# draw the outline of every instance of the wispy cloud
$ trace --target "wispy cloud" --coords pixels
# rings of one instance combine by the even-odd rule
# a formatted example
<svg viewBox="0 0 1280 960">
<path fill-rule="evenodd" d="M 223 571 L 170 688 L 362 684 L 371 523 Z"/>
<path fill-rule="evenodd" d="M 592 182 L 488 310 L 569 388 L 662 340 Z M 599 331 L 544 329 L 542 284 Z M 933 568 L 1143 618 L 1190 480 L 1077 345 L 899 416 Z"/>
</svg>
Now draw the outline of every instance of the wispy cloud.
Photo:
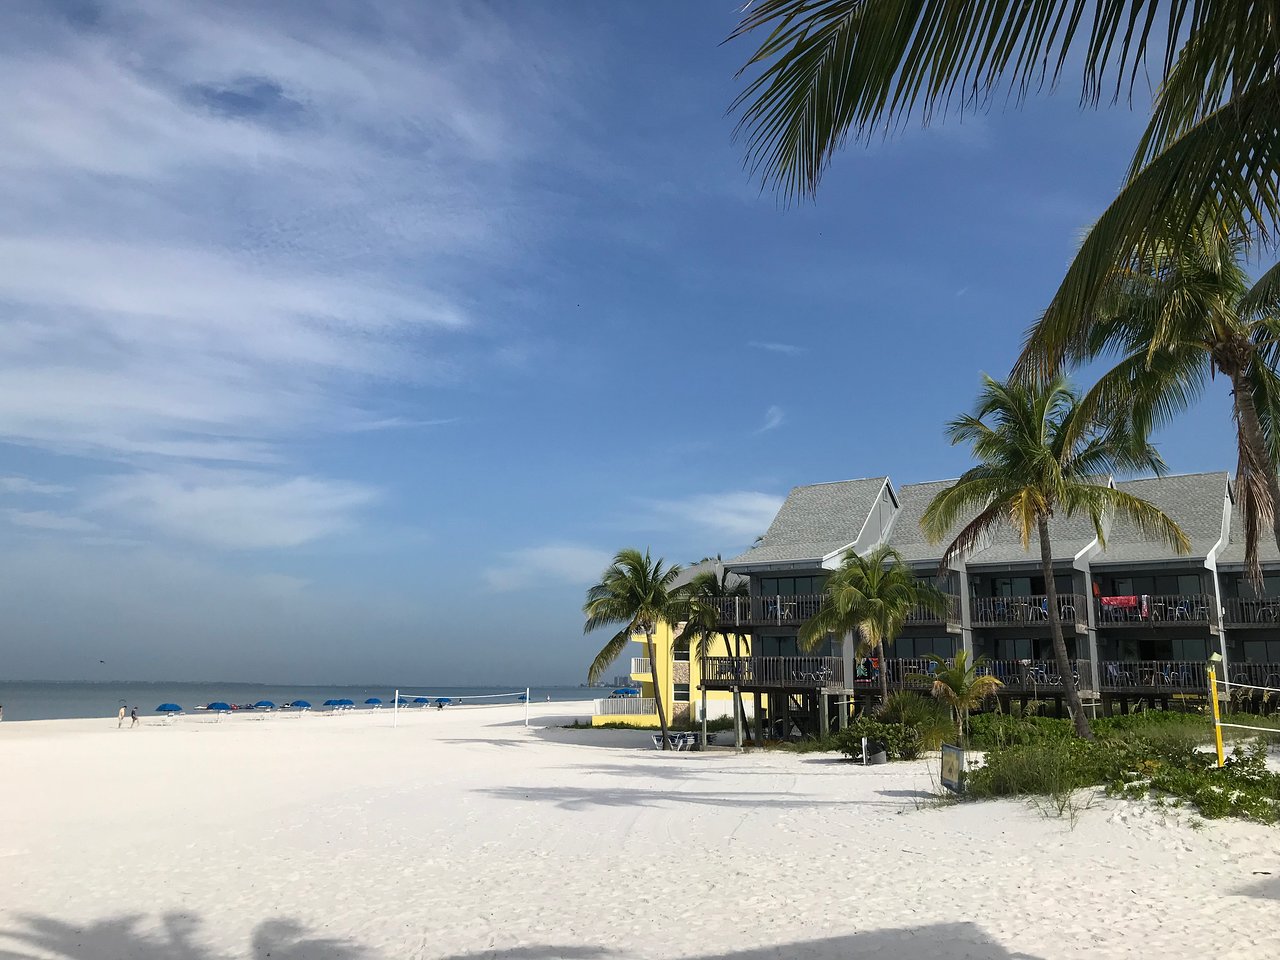
<svg viewBox="0 0 1280 960">
<path fill-rule="evenodd" d="M 806 348 L 797 345 L 779 342 L 757 341 L 749 341 L 748 346 L 753 348 L 775 353 L 795 356 L 806 352 Z"/>
<path fill-rule="evenodd" d="M 10 476 L 0 478 L 0 494 L 25 494 L 30 495 L 53 496 L 64 494 L 71 492 L 71 488 L 64 486 L 37 482 L 24 477 Z"/>
<path fill-rule="evenodd" d="M 499 563 L 483 572 L 484 581 L 491 589 L 505 591 L 524 589 L 548 583 L 586 586 L 595 581 L 611 562 L 612 555 L 604 551 L 578 544 L 556 543 L 513 551 L 503 554 Z"/>
<path fill-rule="evenodd" d="M 767 530 L 784 498 L 775 495 L 750 491 L 729 491 L 720 493 L 698 494 L 683 499 L 650 501 L 648 505 L 661 525 L 690 527 L 712 537 L 723 538 L 735 543 L 747 542 Z"/>
<path fill-rule="evenodd" d="M 362 485 L 311 477 L 284 478 L 248 471 L 201 471 L 186 475 L 154 473 L 117 478 L 89 502 L 90 511 L 110 518 L 116 523 L 169 538 L 206 546 L 235 549 L 263 549 L 296 547 L 349 529 L 358 511 L 376 499 L 376 491 Z"/>
<path fill-rule="evenodd" d="M 785 420 L 785 415 L 783 410 L 778 406 L 772 405 L 766 409 L 763 423 L 756 432 L 761 433 L 773 430 L 780 426 Z"/>
<path fill-rule="evenodd" d="M 96 533 L 100 530 L 98 525 L 77 516 L 40 510 L 3 509 L 0 513 L 10 524 L 31 530 L 66 533 L 77 533 L 81 534 Z"/>
</svg>

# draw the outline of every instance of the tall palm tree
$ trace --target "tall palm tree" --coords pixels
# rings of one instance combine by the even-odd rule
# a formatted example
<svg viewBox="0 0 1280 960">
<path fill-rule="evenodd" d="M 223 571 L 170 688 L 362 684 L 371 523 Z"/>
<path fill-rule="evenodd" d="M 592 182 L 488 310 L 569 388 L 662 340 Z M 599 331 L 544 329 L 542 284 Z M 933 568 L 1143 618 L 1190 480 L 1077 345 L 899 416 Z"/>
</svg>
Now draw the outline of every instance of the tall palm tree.
<svg viewBox="0 0 1280 960">
<path fill-rule="evenodd" d="M 1147 242 L 1149 227 L 1176 217 L 1189 226 L 1210 205 L 1239 234 L 1259 233 L 1273 241 L 1280 216 L 1280 21 L 1272 3 L 1251 0 L 979 0 L 760 0 L 748 6 L 733 37 L 761 37 L 743 71 L 755 74 L 735 101 L 751 168 L 787 198 L 813 195 L 832 157 L 849 138 L 867 142 L 918 115 L 926 122 L 939 115 L 985 108 L 1002 89 L 1020 100 L 1031 92 L 1056 87 L 1070 64 L 1082 63 L 1082 99 L 1090 105 L 1131 92 L 1135 81 L 1147 82 L 1152 66 L 1159 82 L 1149 125 L 1135 152 L 1127 182 L 1089 234 L 1059 295 L 1067 313 L 1088 313 L 1107 269 Z"/>
<path fill-rule="evenodd" d="M 748 581 L 725 570 L 718 554 L 715 558 L 705 558 L 699 563 L 713 563 L 715 568 L 698 573 L 685 585 L 677 589 L 673 615 L 677 621 L 686 625 L 674 642 L 687 642 L 700 664 L 704 664 L 716 639 L 722 639 L 726 657 L 741 657 L 743 635 L 738 631 L 723 631 L 721 627 L 723 608 L 721 600 L 728 597 L 731 602 L 750 596 Z M 733 708 L 745 727 L 746 719 L 740 692 L 735 690 Z M 700 671 L 705 679 L 705 668 Z M 734 641 L 730 645 L 730 632 Z"/>
<path fill-rule="evenodd" d="M 956 653 L 953 664 L 936 655 L 929 655 L 927 659 L 934 663 L 935 669 L 927 674 L 913 675 L 913 679 L 931 682 L 931 692 L 934 697 L 948 704 L 956 722 L 960 746 L 964 746 L 970 712 L 979 706 L 985 698 L 995 693 L 1003 684 L 998 678 L 978 672 L 985 662 L 985 658 L 979 658 L 970 665 L 967 660 L 967 651 L 961 650 Z"/>
<path fill-rule="evenodd" d="M 673 586 L 681 571 L 678 565 L 668 567 L 662 559 L 653 560 L 648 550 L 643 553 L 633 547 L 619 551 L 603 574 L 600 582 L 589 589 L 583 611 L 586 618 L 584 634 L 603 627 L 621 624 L 621 629 L 610 638 L 591 665 L 588 672 L 589 682 L 595 683 L 622 653 L 633 634 L 644 633 L 650 662 L 652 687 L 664 749 L 668 749 L 668 728 L 659 680 L 654 635 L 660 623 L 674 624 L 673 615 L 678 615 L 672 594 Z"/>
<path fill-rule="evenodd" d="M 1105 425 L 1087 413 L 1063 376 L 1055 376 L 1047 382 L 997 382 L 986 375 L 975 411 L 949 423 L 948 434 L 952 444 L 970 443 L 978 463 L 932 501 L 920 521 L 927 537 L 938 543 L 964 518 L 972 516 L 943 553 L 942 567 L 973 549 L 994 527 L 1009 524 L 1028 549 L 1033 535 L 1038 537 L 1054 654 L 1065 695 L 1078 735 L 1092 740 L 1066 650 L 1055 583 L 1049 525 L 1051 516 L 1084 514 L 1091 520 L 1100 543 L 1105 544 L 1104 515 L 1127 517 L 1142 534 L 1162 537 L 1178 552 L 1188 552 L 1190 542 L 1177 524 L 1151 503 L 1110 485 L 1111 474 L 1164 471 L 1164 464 L 1146 438 L 1121 420 Z"/>
<path fill-rule="evenodd" d="M 1102 295 L 1092 313 L 1068 313 L 1054 304 L 1028 335 L 1017 372 L 1035 374 L 1108 356 L 1119 360 L 1081 400 L 1084 407 L 1101 411 L 1118 410 L 1144 432 L 1161 427 L 1199 398 L 1214 375 L 1222 375 L 1231 386 L 1238 451 L 1236 488 L 1244 515 L 1246 564 L 1256 582 L 1261 576 L 1258 548 L 1258 532 L 1268 526 L 1280 544 L 1280 484 L 1276 479 L 1280 458 L 1280 381 L 1275 368 L 1280 356 L 1280 266 L 1252 285 L 1243 264 L 1248 251 L 1246 240 L 1215 221 L 1200 220 L 1189 233 L 1190 243 L 1175 243 L 1166 238 L 1108 274 Z"/>
<path fill-rule="evenodd" d="M 887 663 L 884 650 L 899 634 L 913 609 L 920 605 L 942 616 L 947 608 L 947 597 L 934 584 L 918 579 L 897 551 L 883 544 L 863 556 L 849 550 L 838 569 L 827 578 L 824 602 L 816 614 L 804 623 L 798 632 L 798 644 L 809 651 L 833 634 L 859 633 L 865 647 L 875 651 L 880 664 L 879 674 L 882 702 L 888 699 Z"/>
</svg>

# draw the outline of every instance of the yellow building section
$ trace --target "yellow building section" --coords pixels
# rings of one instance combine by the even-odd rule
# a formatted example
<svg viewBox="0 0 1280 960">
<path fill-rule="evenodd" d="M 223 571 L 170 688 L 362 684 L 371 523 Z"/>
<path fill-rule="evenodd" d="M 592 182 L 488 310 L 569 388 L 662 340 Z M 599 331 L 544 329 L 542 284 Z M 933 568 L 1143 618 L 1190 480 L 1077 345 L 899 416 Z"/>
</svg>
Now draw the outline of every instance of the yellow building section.
<svg viewBox="0 0 1280 960">
<path fill-rule="evenodd" d="M 659 625 L 654 637 L 654 647 L 657 660 L 657 680 L 670 727 L 685 725 L 701 718 L 701 694 L 702 666 L 696 651 L 683 644 L 677 649 L 674 639 L 684 627 L 680 623 L 674 629 L 665 623 Z M 633 636 L 633 644 L 624 656 L 630 656 L 628 672 L 634 688 L 640 691 L 640 697 L 608 697 L 597 701 L 592 719 L 593 725 L 616 724 L 645 727 L 658 725 L 646 639 L 642 633 Z M 707 715 L 712 718 L 732 716 L 732 696 L 730 692 L 715 690 L 707 694 Z M 707 657 L 727 656 L 724 637 L 716 637 L 708 647 Z M 750 636 L 740 640 L 742 656 L 750 653 Z M 730 649 L 737 650 L 734 638 L 729 636 Z"/>
</svg>

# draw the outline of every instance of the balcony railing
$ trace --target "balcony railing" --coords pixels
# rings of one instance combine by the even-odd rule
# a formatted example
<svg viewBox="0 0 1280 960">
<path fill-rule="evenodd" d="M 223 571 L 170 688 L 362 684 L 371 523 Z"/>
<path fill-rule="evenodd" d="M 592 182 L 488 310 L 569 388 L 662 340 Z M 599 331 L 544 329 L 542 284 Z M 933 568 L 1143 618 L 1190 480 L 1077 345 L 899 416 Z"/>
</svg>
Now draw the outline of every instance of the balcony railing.
<svg viewBox="0 0 1280 960">
<path fill-rule="evenodd" d="M 795 656 L 791 657 L 707 657 L 703 665 L 704 682 L 720 688 L 729 685 L 821 688 L 843 685 L 843 663 L 840 658 Z"/>
<path fill-rule="evenodd" d="M 631 666 L 630 673 L 632 677 L 640 677 L 647 678 L 651 677 L 651 663 L 649 657 L 633 657 L 631 660 Z"/>
<path fill-rule="evenodd" d="M 721 627 L 761 625 L 799 625 L 811 619 L 827 602 L 827 594 L 813 595 L 777 595 L 742 597 L 718 597 L 712 601 L 717 608 Z M 946 619 L 922 606 L 915 608 L 906 621 L 908 625 L 937 625 L 946 622 L 958 622 L 960 615 L 959 597 L 950 596 Z"/>
<path fill-rule="evenodd" d="M 641 715 L 655 715 L 657 711 L 654 698 L 624 698 L 615 698 L 595 699 L 594 704 L 594 715 L 636 716 Z"/>
<path fill-rule="evenodd" d="M 1261 599 L 1235 598 L 1226 598 L 1224 602 L 1224 625 L 1229 626 L 1265 626 L 1280 625 L 1280 599 L 1265 598 Z"/>
<path fill-rule="evenodd" d="M 1003 597 L 974 597 L 971 601 L 971 617 L 973 626 L 1021 626 L 1037 623 L 1044 624 L 1049 622 L 1048 599 L 1046 595 Z M 1087 626 L 1087 609 L 1082 596 L 1074 594 L 1059 594 L 1057 600 L 1061 622 L 1069 628 Z"/>
<path fill-rule="evenodd" d="M 1183 595 L 1148 595 L 1098 598 L 1094 608 L 1099 628 L 1134 626 L 1167 625 L 1174 623 L 1184 623 L 1190 625 L 1206 625 L 1216 623 L 1216 599 L 1209 595 L 1199 594 Z"/>
<path fill-rule="evenodd" d="M 916 625 L 928 626 L 949 623 L 960 623 L 961 613 L 959 597 L 952 595 L 946 595 L 947 605 L 944 611 L 940 613 L 924 605 L 916 605 L 908 615 L 905 624 L 909 626 Z"/>
</svg>

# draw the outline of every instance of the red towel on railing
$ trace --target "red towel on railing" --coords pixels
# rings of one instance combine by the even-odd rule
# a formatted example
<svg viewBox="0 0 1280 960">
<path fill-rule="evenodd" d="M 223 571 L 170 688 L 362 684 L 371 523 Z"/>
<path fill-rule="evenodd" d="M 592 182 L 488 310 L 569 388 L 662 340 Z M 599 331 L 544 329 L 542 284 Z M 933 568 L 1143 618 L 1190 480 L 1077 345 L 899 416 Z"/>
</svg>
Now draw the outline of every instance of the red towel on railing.
<svg viewBox="0 0 1280 960">
<path fill-rule="evenodd" d="M 1100 601 L 1103 606 L 1121 608 L 1136 608 L 1138 605 L 1138 598 L 1135 594 L 1128 596 L 1119 596 L 1101 597 Z"/>
</svg>

